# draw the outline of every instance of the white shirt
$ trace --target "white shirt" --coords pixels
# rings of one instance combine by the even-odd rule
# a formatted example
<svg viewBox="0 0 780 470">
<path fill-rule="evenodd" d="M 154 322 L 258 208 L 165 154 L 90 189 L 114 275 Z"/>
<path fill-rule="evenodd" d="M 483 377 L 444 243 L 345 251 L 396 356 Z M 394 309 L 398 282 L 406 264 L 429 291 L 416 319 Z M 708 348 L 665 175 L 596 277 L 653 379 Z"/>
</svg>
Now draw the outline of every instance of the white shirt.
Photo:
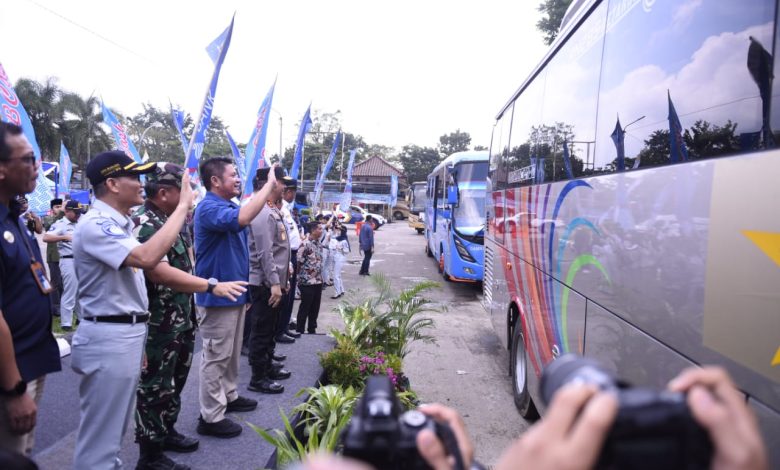
<svg viewBox="0 0 780 470">
<path fill-rule="evenodd" d="M 290 249 L 294 251 L 298 250 L 301 244 L 302 240 L 299 229 L 294 219 L 291 214 L 291 208 L 293 203 L 288 203 L 287 201 L 283 201 L 281 212 L 284 220 L 287 225 L 290 245 Z"/>
</svg>

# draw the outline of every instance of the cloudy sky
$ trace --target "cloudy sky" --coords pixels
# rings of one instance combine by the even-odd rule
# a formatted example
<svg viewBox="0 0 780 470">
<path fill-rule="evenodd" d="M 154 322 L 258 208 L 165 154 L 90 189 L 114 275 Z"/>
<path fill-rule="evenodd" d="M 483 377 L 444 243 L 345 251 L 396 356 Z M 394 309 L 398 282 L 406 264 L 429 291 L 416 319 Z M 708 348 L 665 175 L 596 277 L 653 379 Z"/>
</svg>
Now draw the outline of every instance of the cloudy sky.
<svg viewBox="0 0 780 470">
<path fill-rule="evenodd" d="M 0 29 L 5 39 L 0 46 L 0 61 L 13 82 L 21 76 L 40 80 L 55 75 L 62 86 L 88 96 L 93 92 L 125 115 L 139 112 L 144 101 L 167 107 L 168 99 L 194 115 L 199 110 L 213 67 L 204 49 L 229 23 L 232 13 L 237 12 L 234 34 L 217 90 L 215 113 L 224 119 L 237 141 L 246 142 L 253 126 L 257 109 L 277 74 L 278 78 L 267 146 L 278 149 L 279 115 L 283 116 L 283 146 L 293 145 L 300 118 L 311 100 L 313 108 L 324 112 L 341 111 L 344 130 L 364 137 L 368 143 L 399 147 L 408 144 L 435 146 L 439 136 L 459 128 L 472 134 L 472 143 L 488 146 L 494 116 L 547 50 L 535 26 L 540 0 L 430 1 L 216 1 L 155 1 L 111 2 L 91 0 L 19 0 L 0 2 Z"/>
</svg>

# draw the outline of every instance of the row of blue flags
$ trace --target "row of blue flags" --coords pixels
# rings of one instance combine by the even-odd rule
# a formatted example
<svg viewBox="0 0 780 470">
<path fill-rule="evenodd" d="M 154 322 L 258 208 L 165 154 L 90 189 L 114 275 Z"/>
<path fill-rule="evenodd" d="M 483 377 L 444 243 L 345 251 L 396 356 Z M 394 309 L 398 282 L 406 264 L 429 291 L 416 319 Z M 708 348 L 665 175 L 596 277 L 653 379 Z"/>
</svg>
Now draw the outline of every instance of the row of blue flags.
<svg viewBox="0 0 780 470">
<path fill-rule="evenodd" d="M 59 174 L 57 180 L 57 195 L 70 193 L 70 182 L 72 174 L 72 163 L 67 150 L 63 142 L 61 145 L 59 167 Z"/>
</svg>

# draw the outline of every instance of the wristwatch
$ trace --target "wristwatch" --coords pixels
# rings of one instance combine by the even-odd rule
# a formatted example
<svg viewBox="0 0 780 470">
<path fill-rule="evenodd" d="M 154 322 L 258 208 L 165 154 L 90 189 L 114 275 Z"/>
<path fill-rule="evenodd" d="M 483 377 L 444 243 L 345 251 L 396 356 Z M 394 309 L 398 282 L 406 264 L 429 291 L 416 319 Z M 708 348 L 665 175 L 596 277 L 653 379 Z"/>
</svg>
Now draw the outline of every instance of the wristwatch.
<svg viewBox="0 0 780 470">
<path fill-rule="evenodd" d="M 24 380 L 20 379 L 18 383 L 10 390 L 0 389 L 0 396 L 13 397 L 17 397 L 22 395 L 26 392 L 27 388 L 27 384 Z"/>
<path fill-rule="evenodd" d="M 215 278 L 210 278 L 207 280 L 208 284 L 207 293 L 211 294 L 215 288 L 218 284 L 218 280 Z"/>
</svg>

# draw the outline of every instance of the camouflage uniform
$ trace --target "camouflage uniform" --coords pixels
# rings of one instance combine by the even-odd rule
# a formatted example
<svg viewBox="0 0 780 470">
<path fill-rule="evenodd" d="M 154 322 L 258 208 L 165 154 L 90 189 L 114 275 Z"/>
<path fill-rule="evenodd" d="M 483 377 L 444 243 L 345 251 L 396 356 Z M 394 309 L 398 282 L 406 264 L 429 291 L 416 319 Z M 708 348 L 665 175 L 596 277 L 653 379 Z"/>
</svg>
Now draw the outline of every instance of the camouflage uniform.
<svg viewBox="0 0 780 470">
<path fill-rule="evenodd" d="M 180 396 L 186 381 L 192 361 L 195 341 L 195 334 L 191 294 L 177 292 L 170 288 L 153 283 L 146 279 L 150 316 L 147 341 L 145 347 L 147 366 L 142 372 L 138 388 L 135 418 L 136 426 L 136 442 L 161 442 L 171 431 L 177 419 L 181 405 Z M 136 238 L 142 243 L 148 241 L 166 222 L 167 216 L 149 200 L 133 214 Z M 191 274 L 193 265 L 187 250 L 191 245 L 181 232 L 165 259 L 171 266 Z M 160 175 L 160 170 L 148 176 L 146 181 L 163 183 L 181 183 L 181 166 L 165 164 L 166 170 L 179 175 L 177 181 L 172 173 Z"/>
</svg>

